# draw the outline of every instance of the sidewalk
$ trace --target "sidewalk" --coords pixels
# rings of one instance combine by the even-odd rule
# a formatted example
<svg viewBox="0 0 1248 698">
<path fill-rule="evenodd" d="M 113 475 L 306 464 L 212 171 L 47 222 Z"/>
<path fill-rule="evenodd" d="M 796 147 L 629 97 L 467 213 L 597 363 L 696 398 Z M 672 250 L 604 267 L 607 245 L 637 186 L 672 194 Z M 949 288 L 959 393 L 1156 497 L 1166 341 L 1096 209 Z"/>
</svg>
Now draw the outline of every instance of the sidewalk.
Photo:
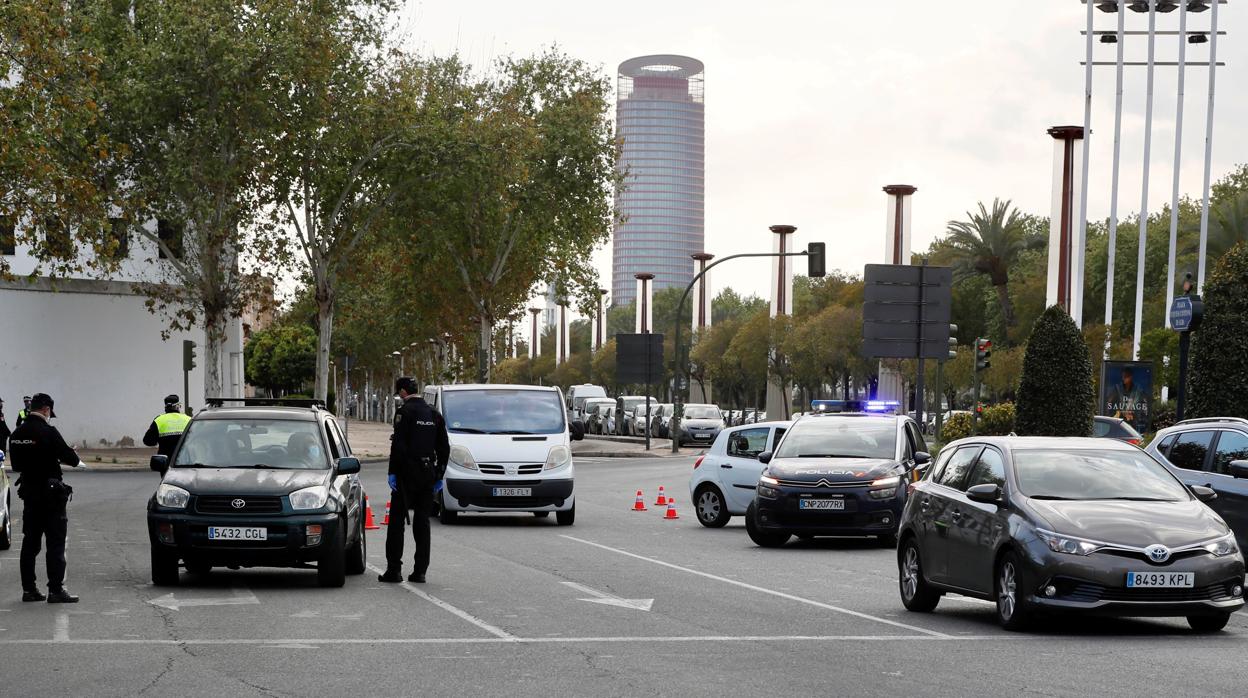
<svg viewBox="0 0 1248 698">
<path fill-rule="evenodd" d="M 645 457 L 672 457 L 670 440 L 653 439 L 651 450 L 647 452 L 644 447 L 644 439 L 628 439 L 626 443 L 588 435 L 585 440 L 572 442 L 572 453 L 578 457 L 612 458 Z M 339 424 L 346 427 L 348 439 L 355 454 L 363 459 L 388 458 L 392 428 L 388 423 L 352 421 L 344 425 L 345 420 L 340 419 Z M 677 456 L 689 456 L 700 452 L 700 450 L 685 449 Z"/>
</svg>

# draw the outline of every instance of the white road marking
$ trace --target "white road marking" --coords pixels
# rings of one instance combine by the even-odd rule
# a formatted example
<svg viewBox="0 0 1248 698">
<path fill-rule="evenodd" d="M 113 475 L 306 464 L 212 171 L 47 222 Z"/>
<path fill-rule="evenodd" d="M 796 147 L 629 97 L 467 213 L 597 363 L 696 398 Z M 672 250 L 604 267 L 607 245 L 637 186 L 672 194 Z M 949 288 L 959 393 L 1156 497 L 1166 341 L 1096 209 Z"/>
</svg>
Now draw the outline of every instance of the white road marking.
<svg viewBox="0 0 1248 698">
<path fill-rule="evenodd" d="M 924 628 L 903 623 L 845 608 L 754 585 L 675 564 L 604 545 L 591 541 L 561 534 L 560 537 L 576 542 L 596 547 L 601 549 L 655 564 L 750 590 L 836 612 L 881 623 L 938 638 L 947 639 L 953 636 Z"/>
<path fill-rule="evenodd" d="M 56 614 L 55 621 L 55 625 L 53 635 L 53 641 L 62 643 L 70 641 L 69 632 L 69 616 L 67 612 L 61 611 Z"/>
<path fill-rule="evenodd" d="M 248 588 L 234 587 L 231 596 L 225 597 L 196 598 L 192 599 L 177 599 L 174 593 L 169 593 L 155 599 L 149 599 L 147 603 L 176 611 L 188 607 L 243 605 L 256 605 L 261 602 Z"/>
<path fill-rule="evenodd" d="M 451 604 L 431 595 L 407 582 L 402 582 L 400 586 L 411 593 L 430 602 L 439 607 L 482 629 L 500 639 L 508 641 L 517 641 L 517 637 Z M 369 563 L 369 569 L 380 574 L 384 574 L 383 569 Z"/>
<path fill-rule="evenodd" d="M 652 609 L 654 599 L 626 599 L 579 584 L 571 582 L 563 582 L 564 585 L 572 588 L 582 593 L 588 594 L 596 598 L 583 598 L 577 600 L 648 612 Z"/>
<path fill-rule="evenodd" d="M 635 636 L 615 637 L 553 637 L 527 638 L 519 636 L 479 638 L 317 638 L 271 639 L 242 638 L 230 639 L 80 639 L 64 641 L 33 639 L 0 640 L 0 646 L 65 644 L 106 646 L 115 645 L 161 646 L 200 645 L 216 646 L 223 645 L 262 646 L 293 645 L 403 645 L 508 644 L 575 644 L 598 643 L 618 644 L 649 643 L 744 643 L 771 642 L 910 642 L 1053 641 L 1052 637 L 1042 636 L 1009 635 L 936 636 L 930 635 L 864 635 L 850 636 L 797 635 L 793 636 L 666 636 L 644 637 Z"/>
</svg>

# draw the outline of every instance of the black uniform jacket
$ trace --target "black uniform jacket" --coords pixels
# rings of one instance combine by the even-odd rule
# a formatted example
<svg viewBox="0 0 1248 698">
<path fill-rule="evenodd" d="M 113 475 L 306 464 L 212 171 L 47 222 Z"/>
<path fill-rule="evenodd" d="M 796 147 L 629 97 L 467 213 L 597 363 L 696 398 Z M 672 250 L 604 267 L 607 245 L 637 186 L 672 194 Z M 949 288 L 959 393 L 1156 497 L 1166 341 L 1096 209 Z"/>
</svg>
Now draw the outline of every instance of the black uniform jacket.
<svg viewBox="0 0 1248 698">
<path fill-rule="evenodd" d="M 43 488 L 50 479 L 60 480 L 62 476 L 61 465 L 77 466 L 81 461 L 78 455 L 65 441 L 58 430 L 50 424 L 39 413 L 30 413 L 10 437 L 10 463 L 14 471 L 21 474 L 22 480 L 19 494 L 30 488 Z"/>
<path fill-rule="evenodd" d="M 427 486 L 442 478 L 449 458 L 449 440 L 446 425 L 442 415 L 427 404 L 420 396 L 406 398 L 395 418 L 388 472 L 397 476 L 398 480 L 406 486 L 416 487 L 418 483 Z"/>
</svg>

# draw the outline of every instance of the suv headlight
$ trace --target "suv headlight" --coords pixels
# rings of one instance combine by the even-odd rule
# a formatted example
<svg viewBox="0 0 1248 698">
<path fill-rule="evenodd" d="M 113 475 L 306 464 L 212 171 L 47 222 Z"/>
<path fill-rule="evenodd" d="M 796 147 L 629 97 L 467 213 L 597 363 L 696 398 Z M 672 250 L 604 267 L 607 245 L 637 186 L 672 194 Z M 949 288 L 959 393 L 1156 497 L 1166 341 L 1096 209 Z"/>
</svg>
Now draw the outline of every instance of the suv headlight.
<svg viewBox="0 0 1248 698">
<path fill-rule="evenodd" d="M 566 446 L 556 445 L 549 450 L 547 458 L 544 465 L 544 470 L 552 470 L 572 463 L 572 456 L 570 451 Z"/>
<path fill-rule="evenodd" d="M 292 509 L 299 510 L 306 510 L 317 509 L 325 506 L 328 498 L 328 488 L 323 485 L 318 485 L 301 489 L 291 493 L 289 497 Z"/>
<path fill-rule="evenodd" d="M 1216 557 L 1221 557 L 1237 553 L 1239 549 L 1234 534 L 1232 533 L 1207 543 L 1202 546 L 1203 548 Z"/>
<path fill-rule="evenodd" d="M 477 464 L 470 451 L 465 446 L 456 445 L 451 448 L 449 455 L 449 461 L 453 464 L 461 468 L 474 471 L 478 470 Z"/>
<path fill-rule="evenodd" d="M 1067 554 L 1088 555 L 1103 547 L 1102 543 L 1070 536 L 1066 536 L 1041 529 L 1036 529 L 1038 535 L 1052 551 Z"/>
<path fill-rule="evenodd" d="M 157 504 L 163 507 L 177 509 L 185 509 L 189 501 L 189 492 L 181 488 L 171 485 L 162 483 L 158 488 L 155 496 Z"/>
</svg>

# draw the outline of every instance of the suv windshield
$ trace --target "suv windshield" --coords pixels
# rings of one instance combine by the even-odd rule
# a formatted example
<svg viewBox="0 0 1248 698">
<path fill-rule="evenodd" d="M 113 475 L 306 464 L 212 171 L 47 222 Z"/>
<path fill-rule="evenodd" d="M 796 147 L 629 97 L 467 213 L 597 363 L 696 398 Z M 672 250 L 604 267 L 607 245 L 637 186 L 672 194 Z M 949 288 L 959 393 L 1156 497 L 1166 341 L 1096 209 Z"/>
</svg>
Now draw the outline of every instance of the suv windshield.
<svg viewBox="0 0 1248 698">
<path fill-rule="evenodd" d="M 1188 497 L 1185 489 L 1164 467 L 1143 453 L 1121 451 L 1036 449 L 1014 451 L 1013 458 L 1019 489 L 1025 496 L 1040 499 L 1075 500 L 1097 500 L 1116 499 L 1146 501 L 1186 501 Z"/>
<path fill-rule="evenodd" d="M 721 420 L 722 416 L 718 408 L 710 406 L 686 406 L 684 413 L 684 418 L 689 420 L 698 419 L 706 419 Z"/>
<path fill-rule="evenodd" d="M 565 412 L 557 392 L 545 390 L 478 389 L 474 390 L 445 390 L 442 395 L 442 411 L 449 431 L 460 433 L 503 434 L 556 434 L 565 430 Z"/>
<path fill-rule="evenodd" d="M 325 469 L 329 467 L 316 420 L 238 419 L 202 419 L 191 422 L 181 443 L 173 467 L 210 467 L 214 468 L 251 467 L 286 469 Z"/>
<path fill-rule="evenodd" d="M 891 459 L 895 457 L 897 428 L 895 421 L 889 420 L 819 416 L 801 420 L 788 431 L 774 458 L 801 458 L 822 457 Z"/>
</svg>

